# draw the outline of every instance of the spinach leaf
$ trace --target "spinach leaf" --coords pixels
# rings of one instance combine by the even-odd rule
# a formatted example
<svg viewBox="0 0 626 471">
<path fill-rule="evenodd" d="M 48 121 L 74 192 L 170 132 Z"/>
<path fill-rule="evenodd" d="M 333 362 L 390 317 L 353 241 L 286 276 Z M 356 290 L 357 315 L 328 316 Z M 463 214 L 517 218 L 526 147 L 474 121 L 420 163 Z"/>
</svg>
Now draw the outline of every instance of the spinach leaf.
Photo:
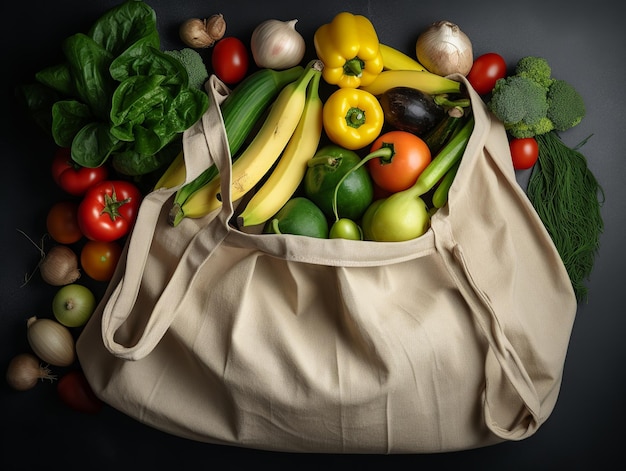
<svg viewBox="0 0 626 471">
<path fill-rule="evenodd" d="M 62 147 L 71 147 L 74 136 L 87 124 L 93 120 L 93 116 L 88 106 L 75 100 L 62 100 L 55 103 L 52 107 L 52 134 L 56 144 Z"/>
<path fill-rule="evenodd" d="M 156 24 L 156 12 L 142 1 L 132 0 L 127 1 L 113 8 L 100 17 L 92 26 L 88 34 L 98 44 L 115 57 L 122 55 L 127 48 L 140 41 L 144 41 L 159 49 L 160 41 Z"/>
<path fill-rule="evenodd" d="M 99 122 L 91 122 L 83 127 L 76 135 L 72 142 L 71 151 L 72 159 L 80 165 L 93 168 L 102 165 L 113 152 L 117 150 L 120 141 L 111 134 L 107 124 Z"/>
<path fill-rule="evenodd" d="M 63 63 L 48 67 L 36 73 L 35 77 L 37 81 L 64 95 L 72 97 L 77 97 L 72 76 L 66 63 Z"/>
<path fill-rule="evenodd" d="M 81 100 L 89 106 L 95 115 L 102 119 L 107 119 L 110 108 L 110 97 L 116 85 L 108 72 L 109 66 L 113 60 L 113 56 L 89 37 L 80 32 L 64 40 L 63 51 L 68 60 L 70 72 L 74 81 L 74 85 Z"/>
<path fill-rule="evenodd" d="M 148 156 L 139 154 L 133 151 L 129 151 L 115 154 L 112 158 L 112 165 L 115 170 L 123 174 L 134 176 L 145 175 L 171 163 L 176 156 L 182 149 L 182 139 L 177 138 L 173 140 L 166 146 L 158 152 Z"/>
</svg>

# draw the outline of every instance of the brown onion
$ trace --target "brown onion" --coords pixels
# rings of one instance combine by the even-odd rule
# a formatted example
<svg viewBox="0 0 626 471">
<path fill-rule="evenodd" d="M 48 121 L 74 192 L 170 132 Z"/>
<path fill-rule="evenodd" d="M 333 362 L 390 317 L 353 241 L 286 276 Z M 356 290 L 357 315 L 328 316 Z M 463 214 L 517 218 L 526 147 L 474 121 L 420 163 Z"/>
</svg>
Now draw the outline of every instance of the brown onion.
<svg viewBox="0 0 626 471">
<path fill-rule="evenodd" d="M 39 380 L 47 379 L 52 381 L 56 378 L 47 367 L 42 366 L 37 358 L 33 354 L 27 353 L 22 353 L 13 357 L 9 363 L 6 374 L 6 380 L 10 387 L 18 391 L 24 391 L 33 388 Z"/>
<path fill-rule="evenodd" d="M 78 257 L 72 249 L 64 245 L 57 245 L 52 247 L 44 257 L 39 267 L 42 278 L 45 282 L 54 286 L 61 286 L 69 284 L 79 279 L 81 275 L 78 266 Z"/>
</svg>

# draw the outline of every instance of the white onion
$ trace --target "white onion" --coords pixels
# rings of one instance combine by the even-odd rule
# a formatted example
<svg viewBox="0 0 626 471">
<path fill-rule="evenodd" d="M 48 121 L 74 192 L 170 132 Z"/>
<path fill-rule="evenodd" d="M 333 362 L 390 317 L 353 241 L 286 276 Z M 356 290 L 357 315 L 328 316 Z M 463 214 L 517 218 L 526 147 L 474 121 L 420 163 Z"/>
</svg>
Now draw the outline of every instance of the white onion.
<svg viewBox="0 0 626 471">
<path fill-rule="evenodd" d="M 283 21 L 274 19 L 270 19 L 263 22 L 254 29 L 251 39 L 251 51 L 255 62 L 258 67 L 275 69 L 280 70 L 290 68 L 299 64 L 302 60 L 304 56 L 306 47 L 304 39 L 300 33 L 296 31 L 295 26 L 298 20 Z"/>
<path fill-rule="evenodd" d="M 46 318 L 39 319 L 34 316 L 27 320 L 27 339 L 33 351 L 41 360 L 52 365 L 62 367 L 71 365 L 75 358 L 75 343 L 72 335 L 68 328 L 54 320 Z"/>
<path fill-rule="evenodd" d="M 468 74 L 473 64 L 473 55 L 472 44 L 468 36 L 462 31 L 458 25 L 448 21 L 442 20 L 432 24 L 418 36 L 416 44 L 416 53 L 418 61 L 430 72 L 443 76 L 458 73 L 464 76 Z"/>
</svg>

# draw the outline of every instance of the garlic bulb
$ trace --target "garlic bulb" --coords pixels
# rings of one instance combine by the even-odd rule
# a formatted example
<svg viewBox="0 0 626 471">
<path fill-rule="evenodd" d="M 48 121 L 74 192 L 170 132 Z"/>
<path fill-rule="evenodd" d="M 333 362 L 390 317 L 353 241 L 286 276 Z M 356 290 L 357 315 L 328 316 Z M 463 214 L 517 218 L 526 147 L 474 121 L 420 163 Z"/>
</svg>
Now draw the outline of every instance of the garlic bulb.
<svg viewBox="0 0 626 471">
<path fill-rule="evenodd" d="M 54 320 L 46 318 L 39 319 L 34 316 L 27 320 L 27 336 L 28 342 L 34 352 L 41 360 L 52 365 L 62 367 L 71 365 L 75 358 L 75 343 L 72 335 L 68 328 Z"/>
<path fill-rule="evenodd" d="M 188 46 L 194 48 L 205 48 L 213 46 L 213 44 L 224 36 L 226 28 L 226 23 L 222 14 L 215 14 L 203 20 L 196 18 L 191 18 L 182 23 L 179 29 L 179 35 L 182 41 Z"/>
<path fill-rule="evenodd" d="M 290 68 L 299 64 L 303 59 L 305 52 L 305 43 L 304 39 L 300 33 L 296 31 L 295 26 L 298 20 L 283 21 L 274 19 L 270 19 L 263 22 L 254 29 L 251 39 L 251 51 L 256 65 L 263 68 L 269 68 L 279 70 Z"/>
<path fill-rule="evenodd" d="M 473 63 L 473 56 L 472 43 L 466 34 L 461 30 L 459 26 L 451 22 L 443 20 L 432 24 L 418 36 L 416 44 L 416 53 L 418 61 L 430 72 L 444 76 L 455 73 L 466 76 L 469 72 Z"/>
</svg>

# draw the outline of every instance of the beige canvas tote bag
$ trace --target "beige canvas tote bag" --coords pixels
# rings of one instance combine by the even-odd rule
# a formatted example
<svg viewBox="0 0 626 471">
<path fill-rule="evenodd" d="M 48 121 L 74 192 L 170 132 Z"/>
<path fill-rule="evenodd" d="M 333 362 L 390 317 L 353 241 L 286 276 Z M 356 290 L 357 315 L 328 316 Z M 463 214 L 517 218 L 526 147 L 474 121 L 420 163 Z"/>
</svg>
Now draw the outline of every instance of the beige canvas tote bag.
<svg viewBox="0 0 626 471">
<path fill-rule="evenodd" d="M 186 220 L 176 227 L 168 226 L 167 215 L 175 189 L 155 191 L 145 197 L 114 279 L 76 344 L 80 363 L 94 391 L 107 403 L 143 423 L 172 434 L 204 442 L 290 452 L 367 453 L 421 453 L 460 450 L 529 437 L 547 420 L 556 403 L 577 305 L 568 275 L 544 226 L 514 176 L 506 134 L 500 122 L 492 118 L 478 95 L 470 89 L 476 125 L 445 207 L 437 212 L 426 235 L 406 242 L 387 243 L 243 233 L 229 223 L 235 209 L 230 197 L 230 157 L 218 105 L 229 91 L 213 76 L 208 86 L 213 103 L 201 121 L 185 133 L 184 144 L 190 180 L 214 160 L 222 175 L 223 208 L 199 220 Z"/>
</svg>

